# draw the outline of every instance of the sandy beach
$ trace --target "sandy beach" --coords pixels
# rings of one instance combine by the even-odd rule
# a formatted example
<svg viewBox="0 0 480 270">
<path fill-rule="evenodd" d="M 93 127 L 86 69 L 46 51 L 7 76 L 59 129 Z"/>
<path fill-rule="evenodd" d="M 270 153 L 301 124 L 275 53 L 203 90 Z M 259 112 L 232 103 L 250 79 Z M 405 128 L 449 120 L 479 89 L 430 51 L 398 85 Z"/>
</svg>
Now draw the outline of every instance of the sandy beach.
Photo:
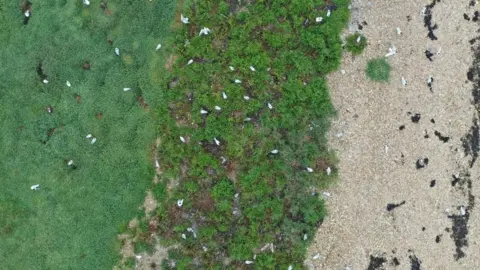
<svg viewBox="0 0 480 270">
<path fill-rule="evenodd" d="M 327 191 L 332 195 L 326 199 L 329 215 L 319 229 L 304 263 L 311 269 L 474 269 L 480 267 L 480 211 L 475 206 L 475 199 L 479 194 L 480 165 L 472 159 L 476 148 L 478 152 L 478 131 L 474 125 L 478 118 L 478 112 L 473 103 L 472 89 L 474 85 L 466 76 L 475 59 L 472 49 L 480 44 L 469 40 L 478 36 L 478 16 L 474 13 L 480 6 L 468 0 L 456 1 L 366 1 L 354 0 L 351 7 L 352 15 L 350 28 L 344 32 L 348 34 L 358 30 L 368 38 L 368 46 L 362 55 L 354 57 L 345 52 L 340 70 L 329 75 L 328 81 L 333 102 L 338 112 L 338 117 L 334 119 L 329 136 L 330 145 L 337 153 L 339 160 L 339 182 Z M 364 70 L 369 59 L 385 56 L 392 44 L 397 48 L 397 54 L 388 58 L 392 71 L 389 83 L 377 83 L 367 79 Z M 427 82 L 430 75 L 434 79 L 430 88 Z M 407 86 L 402 86 L 401 77 L 407 79 Z M 397 33 L 396 27 L 401 28 L 401 34 Z"/>
</svg>

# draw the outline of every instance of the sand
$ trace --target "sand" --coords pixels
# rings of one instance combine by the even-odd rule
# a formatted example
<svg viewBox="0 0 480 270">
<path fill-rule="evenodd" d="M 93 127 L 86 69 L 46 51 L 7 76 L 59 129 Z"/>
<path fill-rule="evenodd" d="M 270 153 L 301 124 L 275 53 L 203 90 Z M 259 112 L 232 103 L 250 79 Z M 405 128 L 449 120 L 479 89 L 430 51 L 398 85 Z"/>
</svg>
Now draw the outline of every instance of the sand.
<svg viewBox="0 0 480 270">
<path fill-rule="evenodd" d="M 480 213 L 473 200 L 480 193 L 480 162 L 475 163 L 470 169 L 471 155 L 465 155 L 462 140 L 471 128 L 473 119 L 478 113 L 472 103 L 472 83 L 467 80 L 467 72 L 473 61 L 473 54 L 469 40 L 478 36 L 479 23 L 465 20 L 464 12 L 471 18 L 480 5 L 470 7 L 467 0 L 443 0 L 431 8 L 432 25 L 437 24 L 438 28 L 432 32 L 438 39 L 433 41 L 427 37 L 428 32 L 421 14 L 422 8 L 433 2 L 406 0 L 370 1 L 354 0 L 352 4 L 352 24 L 346 34 L 357 29 L 357 23 L 368 22 L 360 32 L 368 38 L 368 45 L 362 56 L 352 57 L 348 52 L 344 55 L 341 66 L 345 74 L 340 71 L 330 74 L 328 80 L 332 99 L 339 116 L 334 119 L 329 136 L 330 147 L 338 152 L 339 161 L 339 182 L 329 190 L 331 197 L 326 198 L 329 215 L 319 229 L 310 249 L 305 264 L 312 269 L 480 269 Z M 364 70 L 369 59 L 384 56 L 392 43 L 397 49 L 397 54 L 387 60 L 392 66 L 390 83 L 377 83 L 367 79 Z M 428 165 L 417 170 L 416 161 L 428 157 Z M 449 137 L 448 143 L 441 141 L 434 131 Z M 430 62 L 425 55 L 426 48 L 435 54 Z M 421 116 L 418 123 L 413 123 L 411 117 L 418 112 Z M 427 80 L 430 75 L 434 78 L 431 91 L 427 85 Z M 399 204 L 403 204 L 387 212 L 387 204 Z M 403 88 L 400 77 L 407 79 L 407 85 Z M 455 174 L 460 179 L 452 186 Z M 397 26 L 402 29 L 401 36 L 396 31 Z M 318 259 L 312 259 L 316 253 L 320 255 Z M 435 179 L 435 186 L 430 186 Z"/>
</svg>

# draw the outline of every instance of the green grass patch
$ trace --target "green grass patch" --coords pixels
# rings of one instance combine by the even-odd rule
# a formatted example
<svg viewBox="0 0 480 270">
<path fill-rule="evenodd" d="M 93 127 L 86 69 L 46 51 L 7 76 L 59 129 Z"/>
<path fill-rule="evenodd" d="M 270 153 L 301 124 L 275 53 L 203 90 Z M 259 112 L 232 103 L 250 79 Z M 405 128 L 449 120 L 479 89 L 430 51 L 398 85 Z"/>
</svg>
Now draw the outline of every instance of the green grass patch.
<svg viewBox="0 0 480 270">
<path fill-rule="evenodd" d="M 388 82 L 390 77 L 391 66 L 390 65 L 383 56 L 380 58 L 372 59 L 368 61 L 367 65 L 366 72 L 367 77 L 374 81 L 384 82 Z"/>
<path fill-rule="evenodd" d="M 338 68 L 342 52 L 340 34 L 348 19 L 348 0 L 335 0 L 330 7 L 322 1 L 257 1 L 247 6 L 238 1 L 205 0 L 195 2 L 194 8 L 190 5 L 182 12 L 191 22 L 181 26 L 174 41 L 175 53 L 178 57 L 171 74 L 166 74 L 163 85 L 170 85 L 162 98 L 163 104 L 156 108 L 156 115 L 169 117 L 160 118 L 161 142 L 158 154 L 163 172 L 160 178 L 161 183 L 174 187 L 167 195 L 162 187 L 155 191 L 162 206 L 157 211 L 160 220 L 158 230 L 162 240 L 179 244 L 178 248 L 171 251 L 163 266 L 168 269 L 173 261 L 178 269 L 192 269 L 200 267 L 206 269 L 245 268 L 245 261 L 255 258 L 254 269 L 287 269 L 291 264 L 296 269 L 302 267 L 306 249 L 325 216 L 324 202 L 315 191 L 330 184 L 336 175 L 335 159 L 328 149 L 325 134 L 329 127 L 329 119 L 334 113 L 324 75 Z M 199 36 L 200 30 L 204 27 L 211 29 L 211 35 Z M 261 248 L 268 244 L 273 244 L 275 253 Z M 313 23 L 318 15 L 324 18 L 323 23 Z M 334 169 L 331 175 L 326 174 L 327 167 Z M 332 9 L 330 18 L 326 16 L 328 8 Z M 178 200 L 184 200 L 180 208 L 177 204 Z"/>
<path fill-rule="evenodd" d="M 174 1 L 109 1 L 103 9 L 97 0 L 87 7 L 80 1 L 53 0 L 49 1 L 32 1 L 30 21 L 24 26 L 24 15 L 20 1 L 0 0 L 0 75 L 0 123 L 2 127 L 0 134 L 0 183 L 2 187 L 0 194 L 0 257 L 2 269 L 111 269 L 118 258 L 117 231 L 126 231 L 126 223 L 135 216 L 137 207 L 142 203 L 153 176 L 152 162 L 149 150 L 155 139 L 156 128 L 152 113 L 142 107 L 140 96 L 151 109 L 156 107 L 161 87 L 150 76 L 154 62 L 163 62 L 168 54 L 164 50 L 155 51 L 156 45 L 167 40 L 175 6 Z M 90 133 L 98 139 L 93 146 L 86 137 Z M 41 184 L 38 191 L 29 190 L 32 184 Z M 66 164 L 71 158 L 77 168 L 73 169 Z M 120 56 L 115 56 L 114 47 L 120 48 Z M 87 60 L 90 66 L 89 71 L 82 68 Z M 123 87 L 131 87 L 132 91 L 124 92 Z M 67 79 L 72 87 L 66 86 Z M 44 85 L 43 79 L 50 81 Z"/>
<path fill-rule="evenodd" d="M 345 40 L 346 42 L 345 49 L 353 55 L 360 55 L 366 47 L 367 45 L 367 41 L 366 37 L 358 33 L 348 35 Z"/>
</svg>

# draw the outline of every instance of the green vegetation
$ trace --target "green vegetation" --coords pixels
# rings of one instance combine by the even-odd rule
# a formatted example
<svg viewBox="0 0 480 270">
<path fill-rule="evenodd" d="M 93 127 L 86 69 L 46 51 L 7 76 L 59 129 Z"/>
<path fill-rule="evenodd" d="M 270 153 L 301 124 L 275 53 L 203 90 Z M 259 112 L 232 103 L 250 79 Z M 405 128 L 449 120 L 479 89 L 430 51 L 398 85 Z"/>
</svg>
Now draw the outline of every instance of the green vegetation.
<svg viewBox="0 0 480 270">
<path fill-rule="evenodd" d="M 389 80 L 391 67 L 384 57 L 379 58 L 373 59 L 368 61 L 366 70 L 367 78 L 368 76 L 371 80 L 383 82 L 388 82 Z"/>
<path fill-rule="evenodd" d="M 1 76 L 0 85 L 0 160 L 0 258 L 2 269 L 110 269 L 118 259 L 117 229 L 126 229 L 126 222 L 136 215 L 137 207 L 142 203 L 153 176 L 151 146 L 155 139 L 155 122 L 149 110 L 158 106 L 156 93 L 162 88 L 157 79 L 164 70 L 165 53 L 161 50 L 155 51 L 156 45 L 165 41 L 169 34 L 175 3 L 170 1 L 110 1 L 102 8 L 98 0 L 87 7 L 80 1 L 51 0 L 45 1 L 32 1 L 30 22 L 25 26 L 21 1 L 0 0 L 0 72 Z M 98 139 L 93 145 L 84 137 L 90 133 Z M 38 191 L 29 190 L 32 184 L 41 184 Z M 75 162 L 76 170 L 66 164 L 71 158 Z M 120 48 L 121 57 L 115 55 L 114 47 Z M 82 67 L 87 60 L 90 66 L 89 71 Z M 132 87 L 131 91 L 123 92 L 123 87 Z M 47 113 L 47 107 L 52 107 L 52 113 Z M 65 86 L 67 79 L 72 87 Z M 48 84 L 41 83 L 46 77 Z"/>
<path fill-rule="evenodd" d="M 327 185 L 335 178 L 335 158 L 327 148 L 325 134 L 329 126 L 329 118 L 335 113 L 330 100 L 324 75 L 338 68 L 342 51 L 340 34 L 348 19 L 348 0 L 333 0 L 328 7 L 322 0 L 290 0 L 258 1 L 245 7 L 242 1 L 206 0 L 188 4 L 183 14 L 191 20 L 176 33 L 173 53 L 178 57 L 171 73 L 165 74 L 164 83 L 170 88 L 162 93 L 162 104 L 155 109 L 162 143 L 157 151 L 163 173 L 159 176 L 162 186 L 154 192 L 162 206 L 157 209 L 159 223 L 157 230 L 164 243 L 178 243 L 179 247 L 170 250 L 168 259 L 163 262 L 164 268 L 186 269 L 222 269 L 225 265 L 232 269 L 244 267 L 247 260 L 253 260 L 255 269 L 287 269 L 291 264 L 296 269 L 302 268 L 306 248 L 325 215 L 324 202 L 314 191 Z M 206 36 L 199 36 L 199 30 L 206 26 L 213 32 Z M 312 23 L 318 15 L 324 18 L 323 23 Z M 334 168 L 331 176 L 326 173 L 327 167 Z M 330 7 L 333 13 L 329 18 L 325 15 Z M 165 186 L 177 187 L 167 193 Z M 183 200 L 183 205 L 177 206 L 178 200 Z M 270 252 L 270 242 L 275 252 Z"/>
<path fill-rule="evenodd" d="M 345 48 L 347 51 L 352 53 L 352 55 L 360 55 L 363 51 L 367 45 L 367 41 L 366 37 L 358 33 L 356 33 L 350 35 L 346 37 L 346 43 Z"/>
</svg>

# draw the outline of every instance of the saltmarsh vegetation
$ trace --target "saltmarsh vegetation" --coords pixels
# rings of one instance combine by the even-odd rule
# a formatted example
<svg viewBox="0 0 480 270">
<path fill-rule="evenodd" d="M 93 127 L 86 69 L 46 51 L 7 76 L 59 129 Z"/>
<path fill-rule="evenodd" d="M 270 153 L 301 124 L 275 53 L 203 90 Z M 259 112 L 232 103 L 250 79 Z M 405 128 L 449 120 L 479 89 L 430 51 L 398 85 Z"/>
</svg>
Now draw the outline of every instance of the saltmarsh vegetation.
<svg viewBox="0 0 480 270">
<path fill-rule="evenodd" d="M 364 50 L 367 45 L 367 38 L 359 33 L 348 35 L 345 40 L 346 41 L 345 48 L 347 51 L 352 53 L 352 55 L 360 55 Z"/>
<path fill-rule="evenodd" d="M 202 0 L 187 3 L 183 13 L 191 23 L 182 25 L 175 36 L 173 53 L 177 58 L 172 71 L 164 76 L 164 86 L 170 88 L 162 93 L 163 104 L 157 107 L 161 144 L 157 150 L 162 173 L 155 193 L 161 206 L 157 209 L 155 227 L 164 244 L 178 244 L 163 263 L 164 269 L 205 269 L 244 268 L 248 260 L 255 269 L 273 269 L 302 268 L 306 249 L 325 216 L 324 201 L 315 191 L 331 182 L 335 175 L 335 157 L 327 148 L 325 134 L 334 111 L 328 93 L 325 75 L 339 67 L 342 52 L 340 34 L 348 19 L 348 0 L 319 1 L 292 0 L 254 1 L 249 4 L 243 1 Z M 210 34 L 198 36 L 204 26 L 212 30 Z M 147 237 L 141 241 L 153 244 L 154 239 Z M 326 171 L 329 167 L 334 171 L 330 176 Z M 323 17 L 322 22 L 316 23 L 316 17 Z"/>
<path fill-rule="evenodd" d="M 378 58 L 372 59 L 367 62 L 366 73 L 367 77 L 374 81 L 384 82 L 388 82 L 390 77 L 391 66 L 390 65 L 384 57 L 382 57 Z"/>
</svg>

